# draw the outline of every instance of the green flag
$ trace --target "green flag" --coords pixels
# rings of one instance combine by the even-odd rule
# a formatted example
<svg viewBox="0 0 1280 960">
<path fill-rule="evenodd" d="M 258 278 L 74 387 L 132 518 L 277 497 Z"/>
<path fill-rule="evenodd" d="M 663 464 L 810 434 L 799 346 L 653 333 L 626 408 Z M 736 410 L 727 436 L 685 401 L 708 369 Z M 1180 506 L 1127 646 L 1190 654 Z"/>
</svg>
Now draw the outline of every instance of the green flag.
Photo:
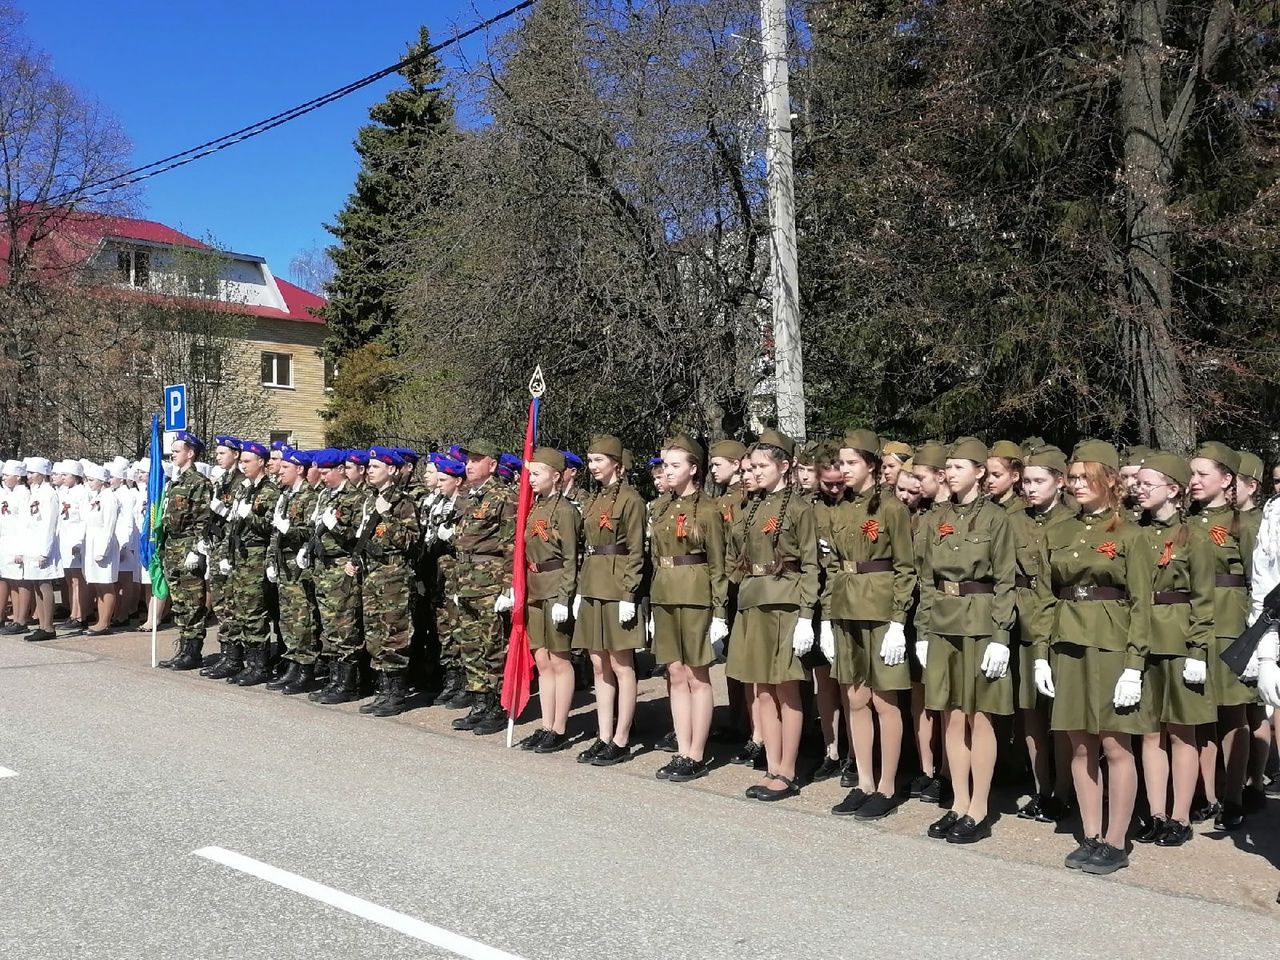
<svg viewBox="0 0 1280 960">
<path fill-rule="evenodd" d="M 152 593 L 158 602 L 169 598 L 169 587 L 165 577 L 162 563 L 163 545 L 162 522 L 165 501 L 161 499 L 152 505 L 151 529 L 154 543 L 157 545 L 152 554 L 149 566 Z"/>
</svg>

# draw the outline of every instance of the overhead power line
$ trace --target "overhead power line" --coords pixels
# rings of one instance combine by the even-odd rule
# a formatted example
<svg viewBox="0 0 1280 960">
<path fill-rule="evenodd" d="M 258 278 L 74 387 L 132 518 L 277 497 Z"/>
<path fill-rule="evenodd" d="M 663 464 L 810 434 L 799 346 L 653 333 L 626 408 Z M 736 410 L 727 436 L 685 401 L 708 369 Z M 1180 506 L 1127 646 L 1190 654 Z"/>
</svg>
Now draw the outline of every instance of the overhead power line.
<svg viewBox="0 0 1280 960">
<path fill-rule="evenodd" d="M 84 200 L 104 195 L 178 168 L 242 142 L 246 141 L 338 100 L 393 74 L 418 61 L 456 44 L 534 5 L 535 0 L 522 1 L 450 38 L 377 71 L 315 98 L 235 131 L 180 152 L 107 178 L 87 184 L 46 201 L 53 206 L 69 199 Z"/>
</svg>

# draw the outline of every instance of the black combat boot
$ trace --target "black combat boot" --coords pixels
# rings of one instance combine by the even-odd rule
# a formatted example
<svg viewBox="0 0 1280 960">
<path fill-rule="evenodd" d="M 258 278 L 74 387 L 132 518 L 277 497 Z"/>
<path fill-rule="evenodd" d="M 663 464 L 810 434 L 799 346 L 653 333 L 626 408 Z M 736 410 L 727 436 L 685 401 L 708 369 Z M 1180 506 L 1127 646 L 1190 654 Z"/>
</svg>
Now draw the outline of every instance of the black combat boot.
<svg viewBox="0 0 1280 960">
<path fill-rule="evenodd" d="M 234 682 L 239 686 L 246 687 L 264 684 L 271 678 L 267 665 L 268 650 L 265 644 L 259 643 L 249 647 L 245 655 L 246 669 L 237 675 Z"/>
<path fill-rule="evenodd" d="M 443 688 L 433 701 L 433 705 L 448 705 L 456 695 L 461 692 L 463 685 L 463 676 L 462 671 L 455 668 L 447 671 Z"/>
<path fill-rule="evenodd" d="M 359 698 L 358 683 L 358 663 L 354 661 L 343 661 L 335 664 L 336 682 L 330 691 L 321 696 L 318 702 L 325 705 L 332 705 L 350 702 Z"/>
<path fill-rule="evenodd" d="M 450 709 L 469 709 L 474 707 L 478 694 L 468 690 L 463 687 L 458 690 L 453 697 L 445 706 Z"/>
<path fill-rule="evenodd" d="M 376 717 L 390 717 L 398 715 L 405 711 L 408 685 L 406 671 L 402 670 L 385 672 L 383 679 L 383 693 L 381 701 L 375 704 L 370 714 Z"/>
<path fill-rule="evenodd" d="M 381 705 L 385 698 L 386 694 L 386 673 L 382 671 L 376 671 L 376 676 L 375 685 L 376 695 L 374 699 L 368 703 L 362 705 L 359 709 L 359 713 L 367 715 L 373 713 L 375 709 Z"/>
<path fill-rule="evenodd" d="M 282 693 L 287 696 L 292 696 L 307 693 L 313 689 L 314 683 L 314 664 L 300 664 L 295 679 L 287 686 L 283 688 Z"/>
<path fill-rule="evenodd" d="M 480 722 L 490 708 L 492 700 L 491 694 L 476 693 L 469 713 L 465 716 L 454 720 L 451 725 L 453 729 L 463 731 L 473 730 Z"/>
<path fill-rule="evenodd" d="M 265 686 L 267 690 L 276 691 L 280 691 L 296 680 L 298 676 L 300 668 L 299 664 L 291 660 L 288 664 L 287 668 L 283 674 L 274 680 L 269 681 Z"/>
<path fill-rule="evenodd" d="M 177 671 L 188 671 L 198 669 L 203 665 L 203 638 L 195 637 L 182 642 L 181 651 L 170 663 L 170 669 Z"/>
<path fill-rule="evenodd" d="M 309 694 L 308 699 L 313 702 L 320 702 L 321 698 L 333 691 L 338 682 L 339 676 L 336 660 L 320 661 L 327 666 L 327 675 L 322 685 L 314 690 Z"/>
<path fill-rule="evenodd" d="M 493 694 L 488 694 L 490 706 L 472 729 L 473 733 L 477 735 L 489 735 L 497 733 L 505 729 L 507 725 L 507 716 L 498 696 Z"/>
<path fill-rule="evenodd" d="M 227 680 L 237 675 L 243 668 L 243 647 L 240 643 L 231 642 L 222 645 L 222 657 L 215 666 L 210 669 L 206 676 L 212 680 Z"/>
<path fill-rule="evenodd" d="M 173 655 L 166 659 L 162 660 L 157 663 L 157 667 L 163 669 L 172 669 L 174 663 L 182 657 L 185 651 L 185 642 L 180 640 L 175 645 Z"/>
<path fill-rule="evenodd" d="M 201 668 L 199 672 L 200 676 L 207 677 L 225 661 L 229 644 L 220 642 L 218 655 L 211 663 Z"/>
</svg>

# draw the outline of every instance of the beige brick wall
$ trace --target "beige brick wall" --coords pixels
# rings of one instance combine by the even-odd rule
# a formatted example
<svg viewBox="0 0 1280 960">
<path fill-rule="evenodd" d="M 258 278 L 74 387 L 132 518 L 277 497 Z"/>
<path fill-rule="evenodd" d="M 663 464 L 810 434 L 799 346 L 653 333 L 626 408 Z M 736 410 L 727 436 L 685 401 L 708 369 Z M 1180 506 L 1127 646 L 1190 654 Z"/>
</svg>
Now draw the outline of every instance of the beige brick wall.
<svg viewBox="0 0 1280 960">
<path fill-rule="evenodd" d="M 318 413 L 327 405 L 327 395 L 324 388 L 324 364 L 319 351 L 327 330 L 323 324 L 258 318 L 246 336 L 247 375 L 259 379 L 261 374 L 261 353 L 268 352 L 291 354 L 292 360 L 292 388 L 268 388 L 267 392 L 272 404 L 274 415 L 270 430 L 291 433 L 293 445 L 305 449 L 319 448 L 323 444 L 325 424 Z"/>
</svg>

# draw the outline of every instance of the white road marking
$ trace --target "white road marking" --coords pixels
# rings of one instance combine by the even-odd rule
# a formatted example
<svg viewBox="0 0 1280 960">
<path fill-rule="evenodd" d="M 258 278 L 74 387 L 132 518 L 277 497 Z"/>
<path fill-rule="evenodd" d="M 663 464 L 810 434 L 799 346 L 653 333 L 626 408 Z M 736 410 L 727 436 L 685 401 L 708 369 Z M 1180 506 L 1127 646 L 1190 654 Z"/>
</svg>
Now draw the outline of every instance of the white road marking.
<svg viewBox="0 0 1280 960">
<path fill-rule="evenodd" d="M 193 851 L 195 855 L 251 875 L 445 950 L 470 960 L 523 960 L 517 956 L 381 906 L 224 848 L 212 846 Z"/>
<path fill-rule="evenodd" d="M 0 778 L 13 777 L 17 776 L 16 772 L 7 768 L 0 767 Z"/>
</svg>

